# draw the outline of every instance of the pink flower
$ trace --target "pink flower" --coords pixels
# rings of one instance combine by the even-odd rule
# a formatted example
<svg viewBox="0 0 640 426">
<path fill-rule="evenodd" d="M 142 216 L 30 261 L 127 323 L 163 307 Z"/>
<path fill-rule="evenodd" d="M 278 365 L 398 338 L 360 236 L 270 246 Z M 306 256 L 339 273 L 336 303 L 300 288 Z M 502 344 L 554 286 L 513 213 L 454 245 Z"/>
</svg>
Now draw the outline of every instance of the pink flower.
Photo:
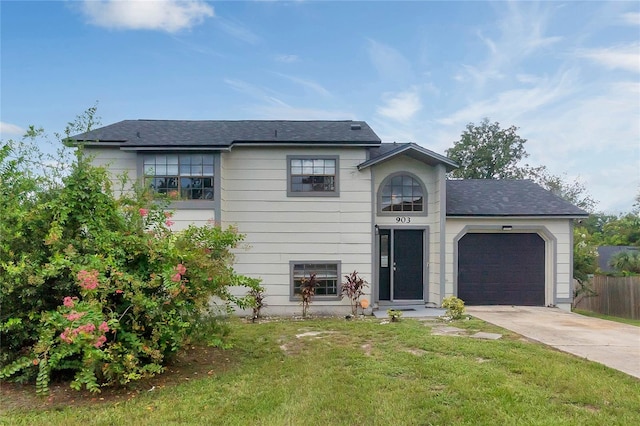
<svg viewBox="0 0 640 426">
<path fill-rule="evenodd" d="M 60 335 L 61 340 L 62 340 L 67 343 L 70 344 L 74 341 L 72 339 L 69 335 L 70 333 L 70 329 L 68 326 Z"/>
<path fill-rule="evenodd" d="M 179 274 L 185 274 L 186 270 L 186 267 L 182 264 L 178 264 L 175 269 Z"/>
<path fill-rule="evenodd" d="M 164 214 L 165 218 L 167 218 L 167 219 L 172 217 L 173 216 L 173 212 L 165 211 Z"/>
<path fill-rule="evenodd" d="M 102 332 L 104 333 L 109 332 L 109 328 L 107 323 L 108 322 L 104 321 L 99 325 L 98 329 Z"/>
<path fill-rule="evenodd" d="M 79 312 L 81 313 L 75 312 L 73 312 L 66 315 L 64 316 L 70 321 L 74 321 L 79 319 L 83 317 L 86 313 L 87 312 Z"/>
<path fill-rule="evenodd" d="M 91 290 L 95 289 L 98 285 L 98 276 L 99 272 L 97 270 L 93 270 L 89 272 L 85 270 L 80 270 L 77 275 L 77 278 L 81 287 L 86 290 Z"/>
<path fill-rule="evenodd" d="M 179 273 L 177 273 L 171 277 L 171 280 L 174 282 L 179 282 L 181 279 L 181 274 Z"/>
<path fill-rule="evenodd" d="M 106 341 L 108 339 L 103 335 L 101 335 L 97 340 L 94 345 L 97 348 L 101 347 Z"/>
<path fill-rule="evenodd" d="M 77 300 L 79 299 L 75 297 L 73 297 L 68 296 L 63 299 L 63 305 L 66 307 L 70 308 L 74 307 L 76 299 Z"/>
<path fill-rule="evenodd" d="M 82 325 L 75 329 L 76 333 L 79 332 L 83 332 L 89 334 L 94 332 L 96 328 L 94 324 L 93 323 L 89 323 L 84 325 Z"/>
<path fill-rule="evenodd" d="M 140 208 L 139 210 L 139 214 L 143 217 L 146 217 L 148 215 L 149 211 L 149 210 L 144 208 Z"/>
<path fill-rule="evenodd" d="M 123 290 L 119 289 L 115 290 L 115 293 L 118 294 L 122 294 L 123 292 Z"/>
<path fill-rule="evenodd" d="M 172 227 L 170 226 L 174 225 L 175 222 L 170 220 L 166 220 L 165 223 L 165 225 L 168 227 Z"/>
</svg>

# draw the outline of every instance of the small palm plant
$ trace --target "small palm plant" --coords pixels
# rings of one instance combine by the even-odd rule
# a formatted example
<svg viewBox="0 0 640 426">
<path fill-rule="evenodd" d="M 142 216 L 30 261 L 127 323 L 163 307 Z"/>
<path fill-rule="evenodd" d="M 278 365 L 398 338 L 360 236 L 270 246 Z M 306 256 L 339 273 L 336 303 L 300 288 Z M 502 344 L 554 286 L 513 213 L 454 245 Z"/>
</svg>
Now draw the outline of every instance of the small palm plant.
<svg viewBox="0 0 640 426">
<path fill-rule="evenodd" d="M 345 276 L 345 280 L 342 284 L 341 291 L 341 298 L 348 297 L 350 300 L 352 315 L 356 316 L 359 303 L 359 299 L 364 293 L 363 288 L 368 287 L 368 283 L 358 275 L 357 271 L 354 270 L 351 274 Z"/>
<path fill-rule="evenodd" d="M 610 260 L 610 266 L 611 266 L 624 274 L 636 274 L 640 273 L 640 251 L 636 250 L 628 250 L 616 253 Z"/>
<path fill-rule="evenodd" d="M 300 290 L 300 294 L 302 301 L 302 314 L 305 319 L 308 313 L 309 306 L 314 295 L 315 295 L 316 287 L 318 286 L 318 282 L 315 274 L 310 274 L 309 278 L 303 278 L 301 281 Z"/>
</svg>

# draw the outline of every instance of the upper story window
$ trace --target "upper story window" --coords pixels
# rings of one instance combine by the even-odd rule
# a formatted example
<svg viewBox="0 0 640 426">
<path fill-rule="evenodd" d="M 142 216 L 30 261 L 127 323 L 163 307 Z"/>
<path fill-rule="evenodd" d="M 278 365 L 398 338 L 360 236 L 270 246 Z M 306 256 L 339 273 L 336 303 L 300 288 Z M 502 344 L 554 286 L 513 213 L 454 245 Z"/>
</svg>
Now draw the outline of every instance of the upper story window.
<svg viewBox="0 0 640 426">
<path fill-rule="evenodd" d="M 417 177 L 407 173 L 400 173 L 388 177 L 383 181 L 379 191 L 378 201 L 379 207 L 379 212 L 384 213 L 407 212 L 422 213 L 426 213 L 426 192 L 423 185 Z"/>
<path fill-rule="evenodd" d="M 146 154 L 143 158 L 143 167 L 145 184 L 160 194 L 166 194 L 169 198 L 187 200 L 214 200 L 214 154 Z"/>
<path fill-rule="evenodd" d="M 338 179 L 339 161 L 337 156 L 287 156 L 288 171 L 288 190 L 287 192 L 289 196 L 338 196 Z"/>
</svg>

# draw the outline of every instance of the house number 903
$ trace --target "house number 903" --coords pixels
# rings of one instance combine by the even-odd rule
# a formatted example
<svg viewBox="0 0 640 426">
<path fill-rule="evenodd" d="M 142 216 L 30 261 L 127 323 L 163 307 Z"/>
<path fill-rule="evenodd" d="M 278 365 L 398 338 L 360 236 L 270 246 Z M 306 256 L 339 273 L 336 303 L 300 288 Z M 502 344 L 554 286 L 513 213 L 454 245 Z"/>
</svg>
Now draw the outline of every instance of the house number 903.
<svg viewBox="0 0 640 426">
<path fill-rule="evenodd" d="M 410 223 L 412 218 L 404 216 L 400 216 L 395 218 L 397 224 L 398 223 Z"/>
</svg>

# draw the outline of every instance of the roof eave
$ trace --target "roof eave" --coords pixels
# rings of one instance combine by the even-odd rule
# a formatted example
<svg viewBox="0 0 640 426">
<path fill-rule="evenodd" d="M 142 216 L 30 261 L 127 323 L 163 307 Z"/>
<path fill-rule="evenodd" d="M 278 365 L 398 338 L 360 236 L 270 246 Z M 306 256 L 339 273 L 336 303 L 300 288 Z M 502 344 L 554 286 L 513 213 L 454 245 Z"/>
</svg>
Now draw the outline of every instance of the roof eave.
<svg viewBox="0 0 640 426">
<path fill-rule="evenodd" d="M 82 140 L 68 139 L 64 142 L 72 147 L 76 146 L 93 147 L 119 147 L 123 145 L 126 141 L 125 140 L 121 141 L 104 141 L 86 140 Z"/>
<path fill-rule="evenodd" d="M 530 219 L 577 219 L 588 218 L 590 214 L 581 214 L 583 215 L 575 214 L 507 214 L 453 214 L 447 213 L 446 216 L 448 218 L 507 218 Z"/>
<path fill-rule="evenodd" d="M 351 147 L 375 147 L 379 145 L 380 141 L 272 141 L 274 142 L 266 141 L 233 141 L 230 146 L 259 146 L 263 147 L 278 146 L 315 146 L 313 147 L 322 146 L 329 146 L 336 147 L 334 146 Z"/>
<path fill-rule="evenodd" d="M 447 171 L 451 171 L 459 167 L 456 163 L 443 156 L 412 143 L 411 143 L 401 145 L 397 148 L 390 151 L 378 157 L 365 161 L 357 166 L 359 170 L 362 170 L 372 166 L 389 160 L 399 155 L 406 154 L 412 158 L 430 165 L 443 164 Z M 408 152 L 413 152 L 419 155 L 414 156 L 407 153 Z M 435 161 L 425 161 L 424 158 Z"/>
<path fill-rule="evenodd" d="M 122 146 L 119 148 L 123 151 L 168 151 L 172 152 L 189 151 L 230 151 L 231 147 L 230 146 L 210 145 L 181 145 L 177 146 L 173 145 L 169 146 L 165 145 L 163 146 L 159 145 L 147 146 L 148 145 L 143 146 L 137 145 L 139 146 Z"/>
</svg>

